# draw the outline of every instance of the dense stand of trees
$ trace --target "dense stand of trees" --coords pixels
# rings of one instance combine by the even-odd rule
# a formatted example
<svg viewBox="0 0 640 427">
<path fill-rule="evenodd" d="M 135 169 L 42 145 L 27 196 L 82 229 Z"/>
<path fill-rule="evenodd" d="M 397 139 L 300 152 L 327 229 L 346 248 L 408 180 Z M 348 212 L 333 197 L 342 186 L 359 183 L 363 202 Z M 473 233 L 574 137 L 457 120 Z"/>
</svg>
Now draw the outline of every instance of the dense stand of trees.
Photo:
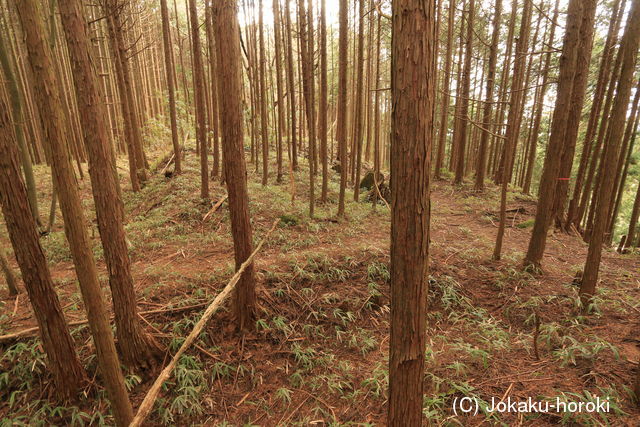
<svg viewBox="0 0 640 427">
<path fill-rule="evenodd" d="M 362 179 L 372 174 L 373 188 L 369 196 L 374 208 L 383 197 L 391 208 L 391 315 L 389 424 L 419 425 L 422 405 L 431 183 L 435 178 L 479 193 L 499 187 L 501 199 L 493 260 L 501 259 L 510 189 L 536 196 L 537 211 L 523 268 L 542 273 L 549 230 L 577 234 L 590 245 L 579 292 L 586 313 L 596 289 L 603 248 L 616 244 L 623 253 L 639 247 L 640 190 L 636 136 L 640 119 L 640 80 L 637 56 L 640 43 L 640 0 L 616 0 L 604 3 L 593 0 L 404 0 L 271 0 L 158 0 L 9 0 L 0 2 L 0 201 L 13 252 L 0 248 L 0 265 L 12 296 L 20 290 L 7 258 L 16 260 L 37 321 L 53 380 L 62 397 L 74 397 L 87 379 L 77 357 L 39 240 L 53 225 L 58 202 L 87 314 L 102 378 L 118 425 L 127 425 L 133 416 L 119 361 L 141 371 L 160 363 L 163 350 L 140 323 L 124 225 L 126 221 L 122 192 L 140 191 L 151 174 L 145 130 L 155 121 L 165 124 L 172 137 L 164 143 L 175 175 L 182 173 L 187 142 L 194 141 L 200 164 L 201 198 L 207 203 L 213 178 L 221 177 L 228 192 L 236 268 L 246 260 L 253 250 L 246 162 L 260 172 L 262 185 L 289 185 L 292 203 L 299 197 L 308 202 L 308 216 L 317 215 L 316 202 L 336 210 L 339 220 L 347 219 L 347 191 L 359 202 Z M 96 268 L 76 180 L 85 178 L 83 164 L 87 164 L 113 304 L 117 350 Z M 234 312 L 240 332 L 253 328 L 256 308 L 255 273 L 252 265 L 244 271 L 235 291 Z M 50 165 L 53 189 L 47 222 L 38 203 L 33 164 Z M 115 166 L 119 157 L 128 162 L 128 185 L 121 187 Z M 332 197 L 331 178 L 338 180 L 337 198 Z M 380 179 L 389 170 L 392 179 Z"/>
</svg>

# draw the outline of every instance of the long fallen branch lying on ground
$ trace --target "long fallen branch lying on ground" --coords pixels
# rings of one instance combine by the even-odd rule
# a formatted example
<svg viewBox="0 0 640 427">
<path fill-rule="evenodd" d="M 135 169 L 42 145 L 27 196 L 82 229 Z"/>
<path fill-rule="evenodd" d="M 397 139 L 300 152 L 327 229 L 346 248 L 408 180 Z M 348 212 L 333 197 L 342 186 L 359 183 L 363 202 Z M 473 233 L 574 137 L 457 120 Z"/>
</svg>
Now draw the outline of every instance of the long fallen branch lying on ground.
<svg viewBox="0 0 640 427">
<path fill-rule="evenodd" d="M 130 424 L 130 427 L 140 426 L 151 411 L 163 384 L 170 376 L 178 361 L 182 354 L 194 343 L 208 321 L 225 300 L 235 287 L 245 269 L 252 263 L 255 256 L 260 250 L 266 240 L 281 220 L 277 219 L 261 241 L 249 257 L 243 263 L 222 291 L 216 297 L 203 314 L 172 359 L 162 371 L 149 390 L 138 410 L 136 415 Z"/>
<path fill-rule="evenodd" d="M 200 304 L 178 307 L 174 307 L 159 309 L 143 311 L 138 312 L 138 315 L 145 316 L 143 315 L 161 314 L 181 312 L 199 308 L 207 306 L 208 303 L 198 303 Z M 37 335 L 39 331 L 39 326 L 28 328 L 21 331 L 4 335 L 0 335 L 0 344 L 13 341 L 22 338 L 32 337 Z M 88 324 L 88 319 L 66 323 L 69 327 L 76 326 L 80 326 Z"/>
</svg>

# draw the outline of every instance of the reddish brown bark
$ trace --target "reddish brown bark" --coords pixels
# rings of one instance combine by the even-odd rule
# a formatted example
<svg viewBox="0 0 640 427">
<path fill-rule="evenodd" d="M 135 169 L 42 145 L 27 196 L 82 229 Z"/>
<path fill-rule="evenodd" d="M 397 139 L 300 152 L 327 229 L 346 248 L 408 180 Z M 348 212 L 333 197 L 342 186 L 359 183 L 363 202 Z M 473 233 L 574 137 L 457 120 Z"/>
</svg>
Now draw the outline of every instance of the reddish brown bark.
<svg viewBox="0 0 640 427">
<path fill-rule="evenodd" d="M 391 65 L 392 129 L 391 157 L 392 191 L 391 247 L 391 333 L 390 337 L 388 426 L 422 426 L 423 383 L 426 336 L 426 303 L 428 288 L 427 276 L 429 253 L 430 197 L 430 168 L 436 81 L 434 77 L 436 56 L 435 17 L 435 0 L 395 0 L 393 3 Z"/>
</svg>

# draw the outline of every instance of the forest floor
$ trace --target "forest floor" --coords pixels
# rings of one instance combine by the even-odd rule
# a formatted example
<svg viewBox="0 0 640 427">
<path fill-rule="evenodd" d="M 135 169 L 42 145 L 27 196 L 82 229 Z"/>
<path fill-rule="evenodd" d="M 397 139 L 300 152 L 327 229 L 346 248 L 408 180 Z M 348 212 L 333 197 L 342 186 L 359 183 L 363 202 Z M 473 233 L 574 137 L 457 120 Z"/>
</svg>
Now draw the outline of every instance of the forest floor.
<svg viewBox="0 0 640 427">
<path fill-rule="evenodd" d="M 432 425 L 524 424 L 637 425 L 640 412 L 630 398 L 629 386 L 640 359 L 639 335 L 640 257 L 605 250 L 597 297 L 590 316 L 582 316 L 577 305 L 577 287 L 571 283 L 586 258 L 587 245 L 577 236 L 558 233 L 549 237 L 542 275 L 531 275 L 520 268 L 536 208 L 533 198 L 510 192 L 508 221 L 502 261 L 490 260 L 497 230 L 498 192 L 494 187 L 481 194 L 443 181 L 435 183 L 433 192 L 425 413 Z M 256 258 L 259 304 L 255 332 L 239 338 L 228 310 L 218 311 L 193 348 L 181 359 L 148 420 L 148 425 L 385 425 L 389 331 L 389 212 L 387 206 L 351 202 L 352 192 L 348 191 L 347 222 L 336 222 L 337 182 L 330 182 L 330 203 L 317 207 L 316 219 L 308 219 L 307 182 L 303 171 L 297 174 L 298 201 L 291 205 L 288 174 L 281 185 L 262 186 L 250 163 L 249 182 L 254 241 L 258 242 L 278 216 L 283 220 Z M 149 328 L 168 348 L 167 358 L 174 352 L 199 318 L 202 309 L 225 285 L 233 273 L 233 249 L 226 203 L 203 221 L 203 217 L 226 192 L 216 180 L 207 203 L 199 199 L 199 165 L 193 150 L 187 150 L 184 174 L 168 179 L 158 172 L 165 166 L 160 157 L 146 188 L 134 195 L 130 190 L 124 169 L 120 170 L 128 222 L 127 227 L 139 304 Z M 104 391 L 92 381 L 79 403 L 63 405 L 55 400 L 38 339 L 29 338 L 0 345 L 0 425 L 112 424 Z M 54 231 L 42 239 L 68 321 L 83 321 L 84 312 L 59 215 Z M 541 401 L 585 402 L 609 398 L 608 413 L 489 413 L 487 406 L 500 401 L 529 399 Z M 0 334 L 12 333 L 36 325 L 25 294 L 9 299 L 5 288 L 0 289 Z M 81 186 L 106 296 L 109 292 L 87 177 Z M 91 375 L 96 375 L 96 362 L 87 326 L 71 327 L 81 356 Z M 160 368 L 138 375 L 128 371 L 126 379 L 134 406 L 138 406 Z M 481 408 L 476 416 L 453 413 L 453 401 L 463 397 L 476 398 Z M 42 212 L 48 210 L 51 184 L 45 167 L 37 168 Z M 9 245 L 5 228 L 0 226 L 0 245 Z M 539 359 L 533 348 L 536 335 Z"/>
</svg>

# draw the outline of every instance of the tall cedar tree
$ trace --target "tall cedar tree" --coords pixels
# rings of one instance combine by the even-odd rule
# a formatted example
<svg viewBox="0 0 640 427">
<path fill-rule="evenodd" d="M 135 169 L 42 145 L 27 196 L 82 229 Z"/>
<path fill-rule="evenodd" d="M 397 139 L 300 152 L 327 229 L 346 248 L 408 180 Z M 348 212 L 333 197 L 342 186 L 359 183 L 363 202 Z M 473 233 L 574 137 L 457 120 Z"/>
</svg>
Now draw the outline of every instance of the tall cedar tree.
<svg viewBox="0 0 640 427">
<path fill-rule="evenodd" d="M 552 216 L 557 227 L 563 226 L 563 219 L 569 188 L 569 180 L 571 173 L 580 123 L 589 75 L 589 66 L 591 58 L 596 7 L 597 0 L 584 0 L 583 5 L 582 22 L 581 22 L 579 39 L 577 49 L 576 67 L 567 120 L 562 155 L 561 155 L 559 176 L 557 180 L 552 211 Z"/>
<path fill-rule="evenodd" d="M 315 92 L 313 60 L 314 53 L 313 48 L 313 28 L 308 28 L 308 22 L 314 22 L 306 17 L 313 12 L 305 8 L 304 0 L 298 0 L 298 11 L 300 30 L 300 53 L 302 65 L 303 83 L 303 88 L 307 121 L 308 137 L 308 149 L 309 171 L 310 186 L 309 191 L 309 213 L 310 217 L 314 217 L 315 197 L 314 193 L 315 181 L 315 148 L 316 144 L 315 109 Z"/>
<path fill-rule="evenodd" d="M 447 41 L 444 68 L 442 74 L 442 96 L 440 110 L 440 119 L 438 137 L 438 144 L 434 169 L 434 177 L 440 180 L 440 171 L 443 165 L 445 153 L 446 139 L 448 128 L 448 114 L 450 98 L 450 85 L 451 79 L 450 77 L 453 52 L 454 28 L 454 23 L 456 4 L 456 0 L 449 0 L 448 13 Z"/>
<path fill-rule="evenodd" d="M 24 32 L 28 60 L 31 70 L 36 101 L 43 123 L 45 135 L 50 145 L 52 156 L 52 172 L 59 195 L 60 205 L 64 220 L 65 232 L 71 251 L 98 358 L 99 368 L 113 408 L 116 423 L 120 426 L 128 425 L 134 415 L 125 385 L 102 292 L 86 226 L 86 222 L 69 155 L 67 143 L 69 135 L 66 118 L 63 112 L 60 91 L 54 72 L 50 48 L 44 37 L 43 19 L 35 0 L 21 0 L 16 4 L 20 23 Z"/>
<path fill-rule="evenodd" d="M 275 49 L 274 53 L 276 57 L 276 76 L 277 106 L 278 136 L 277 151 L 277 175 L 276 180 L 279 184 L 282 180 L 283 170 L 283 160 L 282 137 L 285 127 L 285 109 L 284 86 L 282 71 L 283 67 L 282 60 L 280 11 L 279 0 L 273 0 L 272 4 L 274 19 L 274 35 L 275 41 L 274 45 Z"/>
<path fill-rule="evenodd" d="M 597 128 L 599 115 L 603 106 L 603 102 L 611 68 L 611 63 L 614 52 L 613 46 L 617 38 L 620 26 L 621 18 L 621 14 L 624 10 L 621 0 L 615 0 L 612 9 L 612 18 L 610 21 L 601 59 L 589 117 L 585 134 L 580 162 L 576 175 L 573 193 L 570 201 L 566 218 L 565 228 L 568 229 L 572 226 L 578 226 L 582 215 L 578 215 L 579 204 L 583 190 L 586 171 L 591 155 L 593 140 Z"/>
<path fill-rule="evenodd" d="M 532 1 L 525 0 L 523 12 L 521 20 L 519 36 L 516 43 L 512 85 L 509 103 L 509 110 L 503 152 L 503 157 L 504 161 L 501 179 L 500 221 L 493 256 L 493 260 L 500 260 L 503 240 L 506 224 L 506 214 L 507 192 L 513 167 L 512 160 L 517 144 L 521 119 L 521 107 L 524 94 L 525 77 L 524 76 L 530 34 L 530 27 L 532 11 Z"/>
<path fill-rule="evenodd" d="M 354 188 L 354 201 L 359 201 L 360 180 L 362 164 L 363 112 L 364 56 L 364 38 L 365 0 L 357 0 L 359 5 L 359 23 L 357 47 L 356 69 L 355 73 L 356 83 L 354 106 L 354 113 L 353 124 L 354 128 L 353 135 L 353 147 L 355 151 L 355 158 L 352 156 L 355 160 L 354 171 L 355 169 L 355 179 L 353 180 Z"/>
<path fill-rule="evenodd" d="M 247 186 L 247 174 L 244 156 L 244 132 L 243 128 L 240 32 L 237 16 L 237 0 L 220 0 L 213 3 L 213 14 L 216 32 L 218 71 L 218 92 L 220 96 L 221 128 L 225 179 L 228 191 L 231 223 L 236 267 L 237 269 L 252 253 L 252 231 L 249 214 L 249 202 Z M 252 329 L 256 303 L 254 264 L 246 268 L 236 287 L 234 306 L 239 330 Z"/>
<path fill-rule="evenodd" d="M 165 64 L 165 74 L 167 84 L 171 131 L 174 154 L 174 174 L 181 174 L 181 151 L 178 136 L 176 105 L 175 83 L 174 78 L 174 69 L 172 59 L 172 50 L 170 38 L 171 36 L 167 0 L 160 0 L 162 22 L 163 44 Z"/>
<path fill-rule="evenodd" d="M 578 48 L 582 16 L 585 4 L 595 0 L 571 0 L 568 7 L 566 29 L 560 61 L 557 93 L 550 134 L 539 190 L 539 195 L 535 221 L 527 253 L 524 260 L 524 265 L 539 269 L 545 249 L 548 229 L 551 224 L 554 197 L 560 171 L 561 158 L 564 147 L 567 130 L 567 121 L 570 109 L 578 56 Z"/>
<path fill-rule="evenodd" d="M 474 189 L 481 192 L 484 188 L 484 182 L 486 167 L 487 148 L 490 132 L 490 124 L 492 115 L 493 101 L 493 96 L 495 83 L 496 67 L 500 28 L 502 9 L 502 0 L 495 0 L 494 15 L 492 24 L 493 30 L 491 44 L 489 48 L 489 52 L 488 69 L 486 83 L 486 87 L 485 104 L 483 108 L 482 131 L 479 144 Z"/>
<path fill-rule="evenodd" d="M 295 87 L 295 71 L 293 63 L 293 44 L 292 39 L 290 3 L 290 0 L 285 0 L 285 22 L 287 57 L 287 83 L 289 99 L 290 112 L 289 145 L 291 146 L 292 168 L 293 172 L 298 170 L 297 139 L 297 121 Z"/>
<path fill-rule="evenodd" d="M 318 130 L 320 138 L 320 156 L 322 164 L 322 176 L 321 199 L 323 203 L 327 201 L 328 189 L 328 173 L 327 120 L 328 111 L 327 96 L 327 45 L 326 22 L 326 0 L 320 0 L 320 48 L 320 92 L 319 107 Z"/>
<path fill-rule="evenodd" d="M 14 127 L 23 171 L 31 210 L 38 226 L 41 226 L 38 207 L 35 179 L 31 159 L 26 141 L 25 134 L 24 118 L 26 112 L 23 112 L 23 98 L 18 84 L 15 66 L 12 62 L 9 50 L 10 44 L 0 34 L 0 66 L 11 103 L 12 112 L 14 120 Z"/>
<path fill-rule="evenodd" d="M 426 333 L 426 305 L 428 289 L 429 230 L 430 222 L 430 169 L 436 82 L 435 74 L 436 52 L 435 17 L 435 0 L 394 0 L 392 4 L 391 88 L 392 108 L 391 154 L 392 194 L 391 243 L 391 333 L 390 337 L 388 426 L 418 426 L 422 424 L 422 414 Z"/>
<path fill-rule="evenodd" d="M 460 101 L 459 117 L 456 117 L 459 123 L 453 143 L 456 148 L 457 157 L 455 160 L 455 171 L 454 184 L 461 184 L 464 178 L 465 164 L 465 158 L 467 139 L 467 131 L 469 119 L 469 99 L 473 45 L 474 5 L 474 0 L 469 0 L 466 21 L 465 53 L 464 64 L 462 74 L 462 92 L 456 95 L 462 97 Z"/>
<path fill-rule="evenodd" d="M 621 64 L 621 71 L 616 87 L 616 93 L 611 112 L 607 136 L 601 162 L 601 171 L 599 175 L 600 184 L 597 193 L 594 221 L 582 280 L 579 293 L 585 310 L 588 310 L 591 299 L 595 292 L 599 271 L 604 237 L 609 216 L 609 204 L 613 193 L 614 177 L 613 169 L 618 158 L 624 127 L 638 51 L 640 44 L 640 0 L 633 0 L 630 13 L 618 53 Z"/>
<path fill-rule="evenodd" d="M 345 213 L 345 195 L 347 180 L 347 168 L 348 164 L 347 147 L 347 79 L 348 57 L 348 0 L 340 0 L 339 7 L 339 59 L 337 125 L 337 136 L 339 148 L 340 174 L 340 183 L 338 207 L 338 217 L 344 217 Z"/>
<path fill-rule="evenodd" d="M 268 122 L 267 100 L 266 71 L 267 53 L 265 49 L 264 37 L 263 10 L 263 0 L 258 0 L 259 6 L 259 86 L 260 90 L 259 94 L 261 131 L 262 153 L 262 185 L 266 185 L 268 181 L 268 167 L 269 145 Z"/>
<path fill-rule="evenodd" d="M 209 199 L 209 186 L 208 153 L 207 132 L 205 95 L 206 93 L 204 75 L 204 68 L 199 24 L 196 4 L 196 0 L 188 0 L 189 12 L 191 28 L 193 75 L 195 105 L 196 123 L 196 136 L 200 151 L 201 198 L 205 199 Z"/>
<path fill-rule="evenodd" d="M 73 340 L 68 331 L 62 308 L 60 304 L 35 225 L 35 219 L 29 205 L 27 191 L 22 178 L 18 158 L 17 144 L 6 103 L 0 97 L 0 163 L 0 203 L 9 235 L 28 296 L 38 325 L 44 351 L 47 356 L 48 368 L 52 375 L 54 385 L 61 398 L 68 399 L 74 398 L 86 381 L 85 373 L 75 352 Z"/>
<path fill-rule="evenodd" d="M 124 228 L 124 206 L 118 191 L 117 173 L 115 169 L 115 155 L 109 137 L 104 108 L 105 104 L 99 88 L 96 74 L 90 52 L 90 45 L 80 0 L 59 0 L 58 2 L 72 69 L 80 120 L 89 161 L 89 168 L 99 230 L 107 266 L 115 316 L 116 330 L 120 349 L 124 362 L 131 366 L 147 368 L 153 364 L 155 358 L 162 355 L 161 349 L 151 335 L 146 334 L 138 318 L 136 298 Z"/>
</svg>

